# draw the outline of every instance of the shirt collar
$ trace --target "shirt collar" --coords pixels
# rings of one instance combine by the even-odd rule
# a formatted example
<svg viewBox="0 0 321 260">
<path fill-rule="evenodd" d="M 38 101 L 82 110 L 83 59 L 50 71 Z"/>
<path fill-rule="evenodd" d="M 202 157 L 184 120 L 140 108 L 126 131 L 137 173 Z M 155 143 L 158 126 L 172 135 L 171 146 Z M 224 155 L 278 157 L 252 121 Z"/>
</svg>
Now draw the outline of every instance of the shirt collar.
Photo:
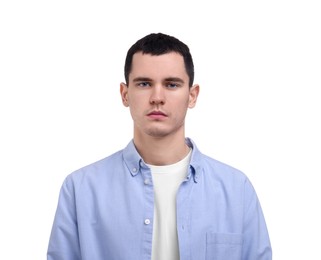
<svg viewBox="0 0 321 260">
<path fill-rule="evenodd" d="M 136 176 L 138 174 L 141 162 L 142 162 L 142 158 L 141 157 L 137 151 L 133 141 L 133 138 L 128 144 L 123 151 L 123 156 L 125 163 L 127 166 L 132 176 Z"/>
<path fill-rule="evenodd" d="M 136 176 L 138 173 L 140 168 L 143 164 L 143 160 L 137 151 L 133 141 L 133 138 L 128 144 L 123 151 L 123 155 L 124 161 L 126 165 L 132 176 Z M 200 152 L 191 138 L 186 138 L 186 144 L 192 149 L 192 153 L 190 162 L 191 174 L 193 174 L 194 180 L 197 184 L 201 175 L 202 169 L 202 165 L 203 157 L 201 152 Z"/>
<path fill-rule="evenodd" d="M 192 153 L 190 163 L 190 167 L 194 178 L 194 182 L 198 182 L 201 175 L 202 171 L 203 155 L 202 154 L 198 149 L 196 145 L 192 139 L 190 138 L 186 138 L 186 144 L 192 149 Z"/>
</svg>

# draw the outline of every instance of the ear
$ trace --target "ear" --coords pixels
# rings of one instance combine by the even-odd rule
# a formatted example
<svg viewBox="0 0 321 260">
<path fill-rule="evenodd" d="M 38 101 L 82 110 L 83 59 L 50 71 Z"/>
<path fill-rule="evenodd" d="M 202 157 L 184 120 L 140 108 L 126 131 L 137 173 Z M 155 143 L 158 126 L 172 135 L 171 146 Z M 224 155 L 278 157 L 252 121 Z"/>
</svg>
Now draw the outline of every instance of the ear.
<svg viewBox="0 0 321 260">
<path fill-rule="evenodd" d="M 125 107 L 128 107 L 129 106 L 128 97 L 128 86 L 124 83 L 122 82 L 120 85 L 120 91 L 122 102 Z"/>
<path fill-rule="evenodd" d="M 190 108 L 194 108 L 196 104 L 200 89 L 199 85 L 197 84 L 193 85 L 190 89 L 189 98 L 189 105 L 188 107 Z"/>
</svg>

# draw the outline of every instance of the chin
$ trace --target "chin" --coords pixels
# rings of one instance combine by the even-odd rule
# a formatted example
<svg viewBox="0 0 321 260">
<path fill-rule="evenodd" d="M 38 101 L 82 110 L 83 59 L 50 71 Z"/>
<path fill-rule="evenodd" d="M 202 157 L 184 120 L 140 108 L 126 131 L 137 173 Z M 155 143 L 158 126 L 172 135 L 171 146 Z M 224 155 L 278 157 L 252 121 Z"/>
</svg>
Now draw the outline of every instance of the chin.
<svg viewBox="0 0 321 260">
<path fill-rule="evenodd" d="M 148 129 L 146 132 L 146 134 L 152 137 L 158 138 L 167 136 L 169 133 L 170 132 L 163 130 L 165 129 Z"/>
</svg>

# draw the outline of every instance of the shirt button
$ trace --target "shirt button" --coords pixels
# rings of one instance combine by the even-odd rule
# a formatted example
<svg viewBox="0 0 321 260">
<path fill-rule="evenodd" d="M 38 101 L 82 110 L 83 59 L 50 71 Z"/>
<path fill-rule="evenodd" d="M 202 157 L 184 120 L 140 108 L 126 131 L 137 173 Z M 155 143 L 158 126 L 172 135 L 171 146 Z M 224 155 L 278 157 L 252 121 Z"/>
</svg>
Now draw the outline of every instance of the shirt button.
<svg viewBox="0 0 321 260">
<path fill-rule="evenodd" d="M 145 179 L 144 182 L 145 185 L 151 184 L 150 183 L 149 179 Z"/>
<path fill-rule="evenodd" d="M 137 172 L 137 168 L 133 168 L 132 170 L 133 172 Z"/>
<path fill-rule="evenodd" d="M 144 225 L 149 225 L 150 223 L 150 219 L 145 219 L 144 223 L 146 224 Z"/>
</svg>

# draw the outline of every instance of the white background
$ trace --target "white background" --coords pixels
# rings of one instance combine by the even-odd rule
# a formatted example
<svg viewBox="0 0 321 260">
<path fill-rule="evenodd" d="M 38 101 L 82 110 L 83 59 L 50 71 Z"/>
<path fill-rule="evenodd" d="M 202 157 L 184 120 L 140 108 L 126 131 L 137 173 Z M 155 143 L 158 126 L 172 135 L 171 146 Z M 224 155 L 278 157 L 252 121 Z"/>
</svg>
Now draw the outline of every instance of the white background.
<svg viewBox="0 0 321 260">
<path fill-rule="evenodd" d="M 128 109 L 122 106 L 119 94 L 119 84 L 123 80 L 123 66 L 127 50 L 135 41 L 151 32 L 164 32 L 175 36 L 188 44 L 194 57 L 196 75 L 195 82 L 200 84 L 201 91 L 197 106 L 187 114 L 186 134 L 193 138 L 201 151 L 246 173 L 254 185 L 261 202 L 270 234 L 275 260 L 294 259 L 321 259 L 320 243 L 321 225 L 321 191 L 319 177 L 321 173 L 320 103 L 321 71 L 321 12 L 319 1 L 287 1 L 283 0 L 261 1 L 124 1 L 4 1 L 0 3 L 0 207 L 0 259 L 45 259 L 48 242 L 61 184 L 65 177 L 74 170 L 100 159 L 124 147 L 132 137 L 132 123 Z"/>
</svg>

